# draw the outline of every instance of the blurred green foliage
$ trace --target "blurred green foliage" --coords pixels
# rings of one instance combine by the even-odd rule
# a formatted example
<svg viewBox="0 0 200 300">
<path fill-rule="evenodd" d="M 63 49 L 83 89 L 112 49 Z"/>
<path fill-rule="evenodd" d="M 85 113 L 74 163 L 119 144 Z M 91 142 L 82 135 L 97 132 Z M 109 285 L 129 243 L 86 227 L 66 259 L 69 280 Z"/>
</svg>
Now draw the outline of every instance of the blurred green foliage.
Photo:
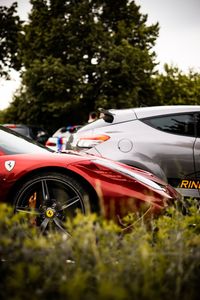
<svg viewBox="0 0 200 300">
<path fill-rule="evenodd" d="M 41 236 L 36 229 L 28 228 L 27 224 L 22 222 L 22 215 L 12 215 L 12 209 L 5 205 L 0 205 L 0 270 L 1 274 L 0 289 L 0 299 L 69 299 L 73 300 L 86 299 L 111 299 L 115 300 L 130 299 L 159 299 L 189 300 L 198 299 L 198 291 L 200 271 L 200 214 L 198 206 L 194 203 L 188 210 L 188 215 L 183 215 L 176 207 L 171 207 L 166 214 L 157 219 L 151 221 L 151 228 L 145 226 L 142 220 L 133 223 L 134 225 L 129 233 L 124 233 L 124 229 L 111 221 L 107 221 L 95 215 L 82 216 L 78 215 L 72 222 L 68 221 L 66 225 L 72 233 L 72 238 L 56 233 L 50 233 L 46 236 Z"/>
<path fill-rule="evenodd" d="M 7 122 L 14 122 L 38 124 L 48 127 L 53 126 L 58 127 L 72 123 L 87 123 L 88 113 L 99 107 L 110 108 L 129 107 L 139 105 L 143 102 L 153 101 L 153 92 L 151 75 L 155 73 L 154 68 L 156 64 L 156 54 L 152 49 L 155 44 L 159 29 L 158 24 L 147 25 L 147 15 L 141 14 L 140 8 L 134 1 L 122 0 L 117 1 L 117 6 L 114 0 L 107 1 L 103 0 L 64 0 L 31 0 L 32 7 L 28 22 L 24 24 L 18 39 L 19 53 L 18 57 L 23 66 L 21 70 L 22 80 L 22 86 L 6 114 Z M 148 92 L 149 98 L 144 97 Z"/>
<path fill-rule="evenodd" d="M 154 78 L 156 87 L 155 94 L 161 105 L 200 105 L 200 73 L 194 72 L 196 71 L 190 70 L 187 75 L 176 67 L 170 66 L 166 64 L 164 67 L 164 72 L 161 74 L 159 74 Z"/>
<path fill-rule="evenodd" d="M 9 7 L 4 6 L 0 6 L 0 77 L 5 77 L 3 78 L 9 79 L 9 69 L 13 68 L 18 71 L 21 67 L 21 62 L 19 58 L 19 53 L 18 38 L 20 34 L 22 27 L 22 22 L 17 14 L 17 3 L 13 1 L 14 3 Z"/>
</svg>

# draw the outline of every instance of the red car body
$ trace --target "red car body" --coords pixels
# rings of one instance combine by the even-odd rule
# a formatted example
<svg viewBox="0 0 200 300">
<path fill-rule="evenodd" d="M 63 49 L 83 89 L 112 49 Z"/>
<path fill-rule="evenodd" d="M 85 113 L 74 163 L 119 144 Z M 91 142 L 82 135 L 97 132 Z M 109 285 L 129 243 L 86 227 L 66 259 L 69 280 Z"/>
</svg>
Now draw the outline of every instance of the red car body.
<svg viewBox="0 0 200 300">
<path fill-rule="evenodd" d="M 0 201 L 13 204 L 15 211 L 23 211 L 29 213 L 31 209 L 36 210 L 37 220 L 33 221 L 39 225 L 42 225 L 42 231 L 44 231 L 50 222 L 54 221 L 63 230 L 63 223 L 66 219 L 63 214 L 64 210 L 72 209 L 74 202 L 85 213 L 87 207 L 84 197 L 87 197 L 91 209 L 102 213 L 105 217 L 110 218 L 122 217 L 131 212 L 135 212 L 148 213 L 148 215 L 153 215 L 161 213 L 168 205 L 181 198 L 180 194 L 170 186 L 150 173 L 142 170 L 130 167 L 126 165 L 98 157 L 74 152 L 62 153 L 55 153 L 44 147 L 7 129 L 0 127 L 0 186 L 1 194 Z"/>
</svg>

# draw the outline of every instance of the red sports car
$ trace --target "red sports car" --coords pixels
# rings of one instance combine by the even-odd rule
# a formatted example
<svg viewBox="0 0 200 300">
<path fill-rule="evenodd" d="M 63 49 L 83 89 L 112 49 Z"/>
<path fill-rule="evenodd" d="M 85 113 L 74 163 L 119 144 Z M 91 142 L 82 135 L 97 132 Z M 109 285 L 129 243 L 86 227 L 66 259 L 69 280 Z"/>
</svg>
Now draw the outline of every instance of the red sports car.
<svg viewBox="0 0 200 300">
<path fill-rule="evenodd" d="M 33 224 L 39 226 L 42 232 L 53 227 L 65 231 L 64 223 L 68 217 L 73 217 L 78 210 L 85 214 L 88 210 L 102 213 L 106 218 L 119 218 L 131 212 L 140 212 L 145 214 L 159 214 L 170 204 L 174 201 L 181 199 L 180 194 L 170 186 L 153 175 L 145 171 L 127 166 L 113 161 L 94 156 L 74 152 L 60 153 L 56 153 L 45 147 L 4 127 L 0 126 L 0 189 L 1 193 L 0 201 L 13 204 L 15 213 L 20 211 L 31 216 L 30 219 Z"/>
</svg>

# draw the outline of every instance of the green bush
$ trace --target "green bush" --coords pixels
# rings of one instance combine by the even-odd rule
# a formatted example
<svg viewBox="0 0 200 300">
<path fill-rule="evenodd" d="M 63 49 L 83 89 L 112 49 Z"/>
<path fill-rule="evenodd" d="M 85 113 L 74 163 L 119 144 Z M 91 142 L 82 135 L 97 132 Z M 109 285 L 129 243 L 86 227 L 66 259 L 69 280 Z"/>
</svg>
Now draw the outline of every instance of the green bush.
<svg viewBox="0 0 200 300">
<path fill-rule="evenodd" d="M 62 299 L 79 300 L 108 299 L 112 300 L 135 299 L 155 299 L 192 300 L 198 298 L 198 290 L 200 274 L 200 215 L 198 207 L 195 203 L 188 210 L 188 215 L 183 215 L 177 208 L 170 208 L 166 214 L 157 219 L 151 221 L 151 226 L 146 226 L 142 219 L 133 221 L 128 232 L 111 221 L 107 221 L 94 215 L 85 216 L 79 215 L 72 222 L 68 221 L 66 225 L 72 233 L 72 237 L 68 238 L 64 235 L 50 232 L 47 236 L 43 236 L 35 229 L 29 227 L 20 214 L 14 216 L 11 208 L 5 205 L 0 205 L 0 255 L 1 259 L 0 266 L 1 279 L 0 284 L 0 299 L 39 299 Z"/>
</svg>

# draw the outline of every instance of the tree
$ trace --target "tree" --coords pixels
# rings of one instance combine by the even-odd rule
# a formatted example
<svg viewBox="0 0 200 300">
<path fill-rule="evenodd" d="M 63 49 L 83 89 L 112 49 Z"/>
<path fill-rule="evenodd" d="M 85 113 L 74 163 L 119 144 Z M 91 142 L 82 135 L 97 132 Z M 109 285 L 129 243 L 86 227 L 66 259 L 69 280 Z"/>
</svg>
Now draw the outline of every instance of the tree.
<svg viewBox="0 0 200 300">
<path fill-rule="evenodd" d="M 193 105 L 200 104 L 200 74 L 191 70 L 186 74 L 182 72 L 179 68 L 165 64 L 164 69 L 164 73 L 160 74 L 155 77 L 155 86 L 157 86 L 156 96 L 159 100 L 160 104 L 169 105 L 183 104 L 188 105 Z"/>
<path fill-rule="evenodd" d="M 9 76 L 9 70 L 12 68 L 19 70 L 21 65 L 20 66 L 20 62 L 18 54 L 19 49 L 18 46 L 18 39 L 22 26 L 22 21 L 20 21 L 20 18 L 16 14 L 17 3 L 14 3 L 8 8 L 4 6 L 0 6 L 0 75 L 5 77 L 8 78 Z"/>
<path fill-rule="evenodd" d="M 13 117 L 18 116 L 22 122 L 42 123 L 42 125 L 56 127 L 71 122 L 80 123 L 87 120 L 88 112 L 93 110 L 100 106 L 107 108 L 116 108 L 136 106 L 142 103 L 147 105 L 152 103 L 154 87 L 151 77 L 154 72 L 156 55 L 152 50 L 158 35 L 159 28 L 157 23 L 151 26 L 146 26 L 147 16 L 140 13 L 140 7 L 136 5 L 135 1 L 125 0 L 114 1 L 96 0 L 31 0 L 32 10 L 29 16 L 29 22 L 23 28 L 25 33 L 20 42 L 20 56 L 25 70 L 22 77 L 24 87 L 13 103 L 8 111 Z"/>
</svg>

